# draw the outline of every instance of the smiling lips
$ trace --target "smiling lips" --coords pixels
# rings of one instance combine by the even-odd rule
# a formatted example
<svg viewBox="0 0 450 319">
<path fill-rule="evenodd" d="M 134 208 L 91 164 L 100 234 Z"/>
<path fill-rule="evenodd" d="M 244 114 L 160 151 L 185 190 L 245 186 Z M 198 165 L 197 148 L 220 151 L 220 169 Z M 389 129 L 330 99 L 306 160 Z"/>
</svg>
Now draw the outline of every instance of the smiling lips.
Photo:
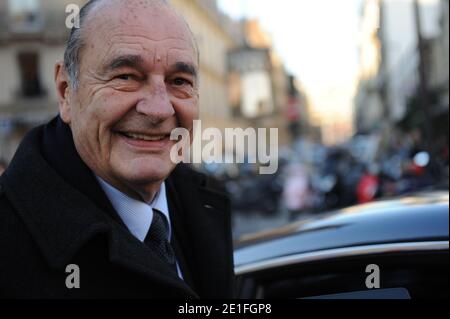
<svg viewBox="0 0 450 319">
<path fill-rule="evenodd" d="M 136 140 L 151 141 L 161 141 L 167 138 L 169 136 L 167 135 L 151 135 L 132 133 L 120 133 L 123 135 L 128 138 Z"/>
<path fill-rule="evenodd" d="M 165 149 L 170 141 L 170 134 L 147 134 L 141 133 L 123 132 L 118 133 L 128 145 L 142 149 L 150 150 L 155 151 L 159 151 Z"/>
</svg>

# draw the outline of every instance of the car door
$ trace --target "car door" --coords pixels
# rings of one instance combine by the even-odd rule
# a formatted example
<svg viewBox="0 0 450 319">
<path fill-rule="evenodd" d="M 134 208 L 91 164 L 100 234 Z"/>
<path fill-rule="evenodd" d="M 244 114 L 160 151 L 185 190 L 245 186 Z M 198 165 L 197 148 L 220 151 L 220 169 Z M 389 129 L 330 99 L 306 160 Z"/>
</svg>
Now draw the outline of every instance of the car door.
<svg viewBox="0 0 450 319">
<path fill-rule="evenodd" d="M 285 259 L 285 263 L 278 261 L 265 261 L 266 267 L 260 263 L 254 267 L 246 267 L 246 272 L 239 272 L 237 290 L 239 298 L 276 299 L 328 298 L 333 299 L 395 299 L 448 298 L 448 242 L 444 243 L 429 243 L 387 244 L 368 247 L 356 247 L 341 249 L 337 252 L 316 252 L 324 258 L 318 258 L 312 262 L 310 253 L 307 258 L 299 255 L 296 262 L 295 256 Z M 409 249 L 402 251 L 395 249 L 395 245 L 405 247 L 409 244 Z M 346 249 L 352 253 L 346 253 Z M 270 267 L 271 263 L 276 266 Z"/>
</svg>

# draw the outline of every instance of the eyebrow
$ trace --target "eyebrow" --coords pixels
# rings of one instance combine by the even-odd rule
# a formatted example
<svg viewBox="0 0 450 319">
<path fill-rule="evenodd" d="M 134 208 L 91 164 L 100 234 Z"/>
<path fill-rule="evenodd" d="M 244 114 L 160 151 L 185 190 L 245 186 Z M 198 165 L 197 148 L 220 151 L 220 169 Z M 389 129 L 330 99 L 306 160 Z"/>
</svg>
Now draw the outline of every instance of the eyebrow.
<svg viewBox="0 0 450 319">
<path fill-rule="evenodd" d="M 193 65 L 188 63 L 182 62 L 177 62 L 171 67 L 172 72 L 177 73 L 177 72 L 184 73 L 188 74 L 196 78 L 198 77 L 198 73 L 197 68 Z"/>
<path fill-rule="evenodd" d="M 141 56 L 137 55 L 123 55 L 125 56 L 120 56 L 113 59 L 109 62 L 106 65 L 104 69 L 106 72 L 111 71 L 113 71 L 121 68 L 126 67 L 137 69 L 142 69 L 143 63 L 144 65 L 144 60 Z"/>
<path fill-rule="evenodd" d="M 126 67 L 137 69 L 143 69 L 144 60 L 141 56 L 137 55 L 126 55 L 120 56 L 115 58 L 108 62 L 104 68 L 104 71 L 107 72 L 113 71 L 121 68 Z M 198 77 L 198 73 L 197 68 L 193 65 L 189 63 L 183 62 L 177 62 L 170 68 L 172 72 L 177 73 L 179 72 L 188 74 L 196 78 Z"/>
</svg>

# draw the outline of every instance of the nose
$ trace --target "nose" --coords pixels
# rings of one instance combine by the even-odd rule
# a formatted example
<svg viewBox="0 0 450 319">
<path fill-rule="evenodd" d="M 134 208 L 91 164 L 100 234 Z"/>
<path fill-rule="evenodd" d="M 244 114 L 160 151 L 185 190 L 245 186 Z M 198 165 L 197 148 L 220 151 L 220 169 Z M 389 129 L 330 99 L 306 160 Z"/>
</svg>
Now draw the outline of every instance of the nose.
<svg viewBox="0 0 450 319">
<path fill-rule="evenodd" d="M 156 84 L 158 85 L 153 85 L 151 89 L 146 91 L 145 96 L 137 103 L 136 107 L 136 111 L 140 114 L 147 116 L 156 124 L 161 123 L 171 117 L 175 115 L 175 111 L 169 97 L 165 84 Z"/>
</svg>

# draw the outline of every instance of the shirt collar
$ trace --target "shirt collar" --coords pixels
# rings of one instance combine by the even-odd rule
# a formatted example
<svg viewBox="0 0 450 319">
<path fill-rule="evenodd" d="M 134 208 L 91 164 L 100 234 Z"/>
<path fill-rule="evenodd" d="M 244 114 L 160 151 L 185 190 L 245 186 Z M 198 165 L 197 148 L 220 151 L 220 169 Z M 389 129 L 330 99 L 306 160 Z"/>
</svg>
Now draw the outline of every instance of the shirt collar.
<svg viewBox="0 0 450 319">
<path fill-rule="evenodd" d="M 153 209 L 160 211 L 167 219 L 169 226 L 169 242 L 171 239 L 171 224 L 167 200 L 166 189 L 165 183 L 162 183 L 160 188 L 153 201 L 149 204 L 132 198 L 113 187 L 98 176 L 97 179 L 115 209 L 129 230 L 136 238 L 142 242 L 144 242 L 151 225 L 153 218 Z"/>
</svg>

